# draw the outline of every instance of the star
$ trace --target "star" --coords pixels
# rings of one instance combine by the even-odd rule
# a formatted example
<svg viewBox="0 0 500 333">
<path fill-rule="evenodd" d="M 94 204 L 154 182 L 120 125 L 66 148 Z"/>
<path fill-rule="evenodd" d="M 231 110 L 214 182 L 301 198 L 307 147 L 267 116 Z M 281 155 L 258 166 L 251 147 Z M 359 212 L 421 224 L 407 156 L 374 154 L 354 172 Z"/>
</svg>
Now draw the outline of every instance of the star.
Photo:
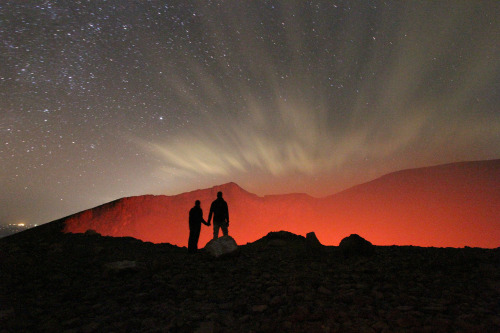
<svg viewBox="0 0 500 333">
<path fill-rule="evenodd" d="M 0 223 L 7 224 L 24 219 L 31 224 L 42 223 L 125 196 L 148 194 L 174 194 L 233 181 L 257 194 L 304 192 L 318 196 L 328 195 L 396 170 L 467 160 L 494 159 L 500 155 L 500 124 L 498 82 L 500 65 L 496 45 L 500 45 L 498 6 L 495 1 L 413 2 L 296 1 L 182 2 L 141 1 L 128 4 L 100 0 L 63 2 L 45 1 L 37 4 L 10 0 L 0 6 L 0 124 L 1 202 Z"/>
</svg>

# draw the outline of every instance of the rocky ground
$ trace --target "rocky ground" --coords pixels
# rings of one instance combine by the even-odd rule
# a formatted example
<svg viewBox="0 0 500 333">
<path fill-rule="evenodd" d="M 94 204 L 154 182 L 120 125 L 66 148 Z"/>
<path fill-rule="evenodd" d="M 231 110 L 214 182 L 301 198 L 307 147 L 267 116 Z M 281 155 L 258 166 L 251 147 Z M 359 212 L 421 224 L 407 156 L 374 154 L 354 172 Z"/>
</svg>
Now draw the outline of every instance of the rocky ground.
<svg viewBox="0 0 500 333">
<path fill-rule="evenodd" d="M 287 233 L 274 233 L 254 243 L 241 246 L 237 255 L 216 259 L 203 252 L 190 256 L 186 249 L 164 244 L 145 243 L 131 238 L 114 238 L 88 234 L 63 234 L 59 232 L 60 225 L 53 223 L 0 240 L 0 332 L 308 332 L 500 332 L 500 250 L 402 247 L 376 247 L 375 255 L 367 256 L 345 255 L 336 247 L 315 248 L 308 246 L 304 238 Z"/>
</svg>

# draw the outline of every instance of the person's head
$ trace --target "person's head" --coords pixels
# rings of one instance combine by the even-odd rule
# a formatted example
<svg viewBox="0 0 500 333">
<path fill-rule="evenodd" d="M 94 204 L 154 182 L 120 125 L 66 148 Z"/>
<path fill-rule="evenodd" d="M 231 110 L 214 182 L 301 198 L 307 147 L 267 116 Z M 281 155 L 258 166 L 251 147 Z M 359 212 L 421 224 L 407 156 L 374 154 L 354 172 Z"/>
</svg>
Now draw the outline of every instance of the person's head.
<svg viewBox="0 0 500 333">
<path fill-rule="evenodd" d="M 217 198 L 222 198 L 222 193 L 220 190 L 217 194 Z"/>
<path fill-rule="evenodd" d="M 201 203 L 200 200 L 196 200 L 195 202 L 195 206 L 200 206 Z"/>
</svg>

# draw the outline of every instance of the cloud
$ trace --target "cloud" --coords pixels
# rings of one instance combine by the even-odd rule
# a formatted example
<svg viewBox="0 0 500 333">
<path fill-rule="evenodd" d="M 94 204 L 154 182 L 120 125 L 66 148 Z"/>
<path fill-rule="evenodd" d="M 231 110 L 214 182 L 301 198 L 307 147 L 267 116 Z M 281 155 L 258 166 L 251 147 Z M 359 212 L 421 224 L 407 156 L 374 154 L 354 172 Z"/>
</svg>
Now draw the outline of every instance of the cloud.
<svg viewBox="0 0 500 333">
<path fill-rule="evenodd" d="M 464 20 L 470 20 L 470 2 L 462 2 L 443 19 L 437 21 L 432 13 L 448 12 L 447 5 L 436 4 L 396 8 L 401 18 L 399 25 L 387 24 L 391 11 L 384 12 L 386 19 L 364 12 L 363 18 L 381 32 L 377 35 L 357 24 L 347 24 L 339 38 L 346 43 L 337 43 L 335 39 L 320 39 L 312 32 L 306 40 L 303 33 L 311 28 L 301 19 L 299 3 L 285 6 L 277 29 L 283 33 L 272 38 L 261 31 L 260 21 L 251 20 L 244 9 L 222 18 L 227 26 L 245 27 L 241 29 L 220 29 L 221 25 L 202 19 L 202 25 L 210 34 L 212 44 L 229 46 L 210 49 L 208 53 L 217 55 L 207 62 L 200 62 L 198 57 L 182 59 L 184 65 L 171 69 L 164 85 L 170 99 L 178 103 L 174 110 L 181 110 L 190 116 L 190 125 L 169 132 L 169 138 L 135 141 L 158 160 L 153 176 L 163 179 L 205 177 L 231 179 L 247 175 L 267 175 L 283 179 L 293 176 L 313 177 L 318 174 L 341 174 L 361 166 L 359 161 L 372 160 L 359 173 L 373 171 L 388 172 L 404 167 L 452 162 L 458 158 L 489 157 L 475 153 L 474 143 L 490 151 L 499 151 L 490 144 L 499 125 L 498 116 L 488 116 L 489 107 L 479 105 L 477 111 L 469 111 L 476 103 L 476 95 L 494 83 L 498 66 L 493 62 L 495 49 L 488 40 L 496 40 L 490 32 L 476 41 L 477 47 L 468 54 L 458 54 L 470 40 L 457 32 Z M 327 20 L 318 20 L 317 28 L 327 34 L 330 28 Z M 471 29 L 471 35 L 482 36 L 479 29 Z M 477 118 L 471 119 L 470 112 L 477 112 Z M 212 17 L 215 13 L 209 13 L 203 17 Z"/>
<path fill-rule="evenodd" d="M 267 174 L 277 177 L 286 177 L 293 174 L 311 176 L 341 167 L 354 158 L 389 156 L 413 142 L 417 138 L 426 119 L 421 113 L 390 120 L 383 126 L 379 122 L 355 124 L 341 131 L 335 131 L 324 122 L 325 112 L 310 112 L 306 105 L 281 103 L 276 111 L 266 111 L 262 108 L 254 108 L 245 118 L 229 119 L 212 119 L 213 126 L 203 126 L 197 123 L 166 141 L 152 142 L 139 139 L 134 139 L 142 148 L 160 160 L 154 174 L 161 178 L 169 177 L 234 176 L 256 173 Z"/>
</svg>

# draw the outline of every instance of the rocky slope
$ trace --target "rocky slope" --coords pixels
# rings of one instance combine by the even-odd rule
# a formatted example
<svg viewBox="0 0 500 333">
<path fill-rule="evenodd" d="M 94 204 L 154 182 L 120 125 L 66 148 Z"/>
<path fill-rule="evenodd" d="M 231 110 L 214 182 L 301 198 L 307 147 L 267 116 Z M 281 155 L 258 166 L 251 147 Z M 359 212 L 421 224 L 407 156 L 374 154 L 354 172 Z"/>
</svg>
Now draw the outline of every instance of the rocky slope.
<svg viewBox="0 0 500 333">
<path fill-rule="evenodd" d="M 215 259 L 202 252 L 188 256 L 187 249 L 165 244 L 145 243 L 135 239 L 105 237 L 95 234 L 63 234 L 63 221 L 57 221 L 0 240 L 0 332 L 316 332 L 500 332 L 500 249 L 463 248 L 377 247 L 371 256 L 344 255 L 337 247 L 310 247 L 304 238 L 287 232 L 272 233 L 256 242 L 240 247 L 238 255 L 223 259 Z"/>
<path fill-rule="evenodd" d="M 172 196 L 142 196 L 121 199 L 69 217 L 65 221 L 67 232 L 84 232 L 89 229 L 93 229 L 104 235 L 115 236 L 130 236 L 146 241 L 158 243 L 166 242 L 181 246 L 186 244 L 188 236 L 187 215 L 195 200 L 200 200 L 206 218 L 211 201 L 215 199 L 217 191 L 222 191 L 230 209 L 231 233 L 242 243 L 253 242 L 273 230 L 285 230 L 303 235 L 314 229 L 323 244 L 337 245 L 342 237 L 351 233 L 363 234 L 376 245 L 388 245 L 451 246 L 455 247 L 472 246 L 494 248 L 500 245 L 500 160 L 487 161 L 458 163 L 396 172 L 329 197 L 318 199 L 302 194 L 277 195 L 260 197 L 246 191 L 234 183 Z M 211 230 L 203 228 L 200 241 L 205 244 L 211 237 Z"/>
</svg>

